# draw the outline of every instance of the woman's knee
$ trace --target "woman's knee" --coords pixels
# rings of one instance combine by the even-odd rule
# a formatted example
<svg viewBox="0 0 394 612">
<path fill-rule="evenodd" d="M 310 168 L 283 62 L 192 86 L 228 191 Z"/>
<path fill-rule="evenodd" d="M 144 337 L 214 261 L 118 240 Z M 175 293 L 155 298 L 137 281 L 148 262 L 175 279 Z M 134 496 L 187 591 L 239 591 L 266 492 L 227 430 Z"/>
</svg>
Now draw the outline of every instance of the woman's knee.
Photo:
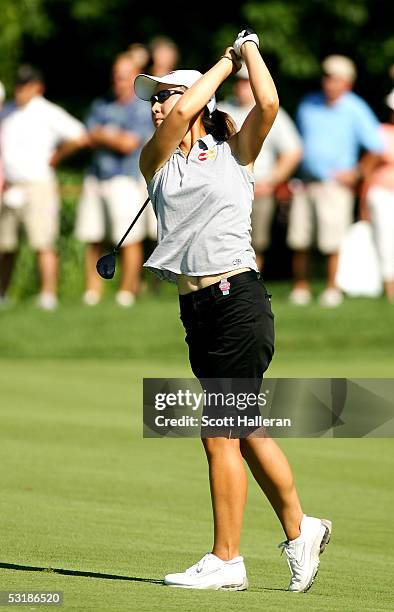
<svg viewBox="0 0 394 612">
<path fill-rule="evenodd" d="M 237 453 L 240 453 L 240 440 L 233 438 L 214 437 L 210 438 L 203 438 L 202 441 L 206 453 L 208 458 L 218 455 Z"/>
<path fill-rule="evenodd" d="M 260 428 L 256 430 L 250 435 L 241 439 L 240 442 L 240 451 L 243 456 L 247 456 L 250 452 L 262 447 L 266 448 L 272 445 L 273 440 L 267 432 L 266 428 Z"/>
</svg>

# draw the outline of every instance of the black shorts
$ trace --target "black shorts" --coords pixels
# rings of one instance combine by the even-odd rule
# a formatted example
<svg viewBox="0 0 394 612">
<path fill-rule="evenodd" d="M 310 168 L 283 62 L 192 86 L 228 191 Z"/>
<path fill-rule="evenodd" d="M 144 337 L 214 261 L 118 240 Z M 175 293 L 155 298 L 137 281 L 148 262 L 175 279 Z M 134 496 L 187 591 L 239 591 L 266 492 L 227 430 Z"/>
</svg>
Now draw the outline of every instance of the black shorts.
<svg viewBox="0 0 394 612">
<path fill-rule="evenodd" d="M 204 390 L 208 389 L 218 391 L 222 387 L 221 378 L 227 391 L 229 391 L 229 379 L 233 379 L 233 392 L 256 393 L 260 388 L 263 376 L 271 361 L 274 351 L 274 316 L 271 309 L 270 297 L 259 274 L 252 270 L 229 277 L 229 288 L 222 281 L 186 295 L 179 295 L 180 309 L 180 316 L 186 332 L 186 342 L 189 348 L 189 359 L 193 373 L 200 381 Z M 257 427 L 245 428 L 241 427 L 241 435 L 233 436 L 237 428 L 226 429 L 225 437 L 243 437 Z M 217 406 L 214 413 L 220 416 L 229 415 L 238 416 L 238 412 L 233 411 L 227 406 Z M 252 416 L 261 413 L 251 410 Z"/>
</svg>

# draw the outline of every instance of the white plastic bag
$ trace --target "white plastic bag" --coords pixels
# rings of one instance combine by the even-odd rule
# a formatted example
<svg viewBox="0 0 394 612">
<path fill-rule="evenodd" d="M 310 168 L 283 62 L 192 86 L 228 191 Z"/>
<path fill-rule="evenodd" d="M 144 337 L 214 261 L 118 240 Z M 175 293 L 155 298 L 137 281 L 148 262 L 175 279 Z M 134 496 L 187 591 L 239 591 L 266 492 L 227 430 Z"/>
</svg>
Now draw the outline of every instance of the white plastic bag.
<svg viewBox="0 0 394 612">
<path fill-rule="evenodd" d="M 342 242 L 339 252 L 339 258 L 336 282 L 337 286 L 343 291 L 350 296 L 357 297 L 357 296 L 376 297 L 382 293 L 383 286 L 380 266 L 371 224 L 367 221 L 359 221 L 351 226 Z"/>
</svg>

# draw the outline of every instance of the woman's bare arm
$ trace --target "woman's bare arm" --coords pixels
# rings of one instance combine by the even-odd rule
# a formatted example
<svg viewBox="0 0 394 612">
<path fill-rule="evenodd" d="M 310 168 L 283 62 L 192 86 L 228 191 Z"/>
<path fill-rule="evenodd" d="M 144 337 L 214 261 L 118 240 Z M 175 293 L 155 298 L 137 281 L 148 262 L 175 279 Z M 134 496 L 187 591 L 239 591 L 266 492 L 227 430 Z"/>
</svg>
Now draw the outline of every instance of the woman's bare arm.
<svg viewBox="0 0 394 612">
<path fill-rule="evenodd" d="M 247 41 L 242 45 L 241 50 L 248 72 L 251 86 L 256 103 L 245 120 L 239 132 L 230 138 L 229 144 L 234 154 L 241 164 L 252 167 L 260 151 L 264 141 L 272 126 L 279 108 L 279 100 L 275 85 L 267 67 L 255 43 L 251 41 Z"/>
<path fill-rule="evenodd" d="M 235 54 L 230 52 L 230 47 L 225 52 L 226 57 L 222 58 L 183 94 L 168 115 L 158 127 L 155 133 L 142 150 L 140 160 L 140 168 L 145 178 L 148 182 L 159 168 L 160 169 L 171 156 L 188 131 L 192 120 L 204 107 L 224 80 L 237 69 Z"/>
</svg>

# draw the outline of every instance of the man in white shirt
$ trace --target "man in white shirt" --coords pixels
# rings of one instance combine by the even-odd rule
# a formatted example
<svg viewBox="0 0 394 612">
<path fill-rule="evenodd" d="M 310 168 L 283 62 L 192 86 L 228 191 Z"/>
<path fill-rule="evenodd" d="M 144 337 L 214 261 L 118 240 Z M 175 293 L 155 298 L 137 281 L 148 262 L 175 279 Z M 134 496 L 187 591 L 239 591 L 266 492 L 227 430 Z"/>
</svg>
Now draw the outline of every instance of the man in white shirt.
<svg viewBox="0 0 394 612">
<path fill-rule="evenodd" d="M 24 228 L 29 244 L 37 253 L 41 285 L 37 304 L 44 309 L 51 310 L 57 306 L 57 284 L 58 266 L 56 246 L 59 230 L 60 204 L 54 166 L 61 159 L 89 143 L 84 126 L 60 107 L 43 98 L 44 82 L 40 71 L 29 65 L 19 67 L 17 75 L 15 91 L 15 105 L 2 121 L 0 132 L 0 144 L 5 184 L 0 207 L 0 253 L 3 257 L 0 275 L 0 298 L 4 297 L 10 281 L 13 262 L 18 246 L 18 235 L 21 224 Z"/>
<path fill-rule="evenodd" d="M 278 114 L 259 154 L 254 165 L 255 187 L 251 221 L 252 225 L 252 245 L 256 253 L 256 260 L 260 271 L 263 266 L 263 254 L 270 244 L 270 234 L 275 203 L 274 193 L 277 186 L 285 182 L 292 176 L 302 157 L 302 144 L 301 139 L 292 120 L 283 108 L 279 108 Z M 234 98 L 218 105 L 219 110 L 228 113 L 236 123 L 238 130 L 255 103 L 246 68 L 244 65 L 236 75 L 236 81 L 234 85 Z"/>
</svg>

